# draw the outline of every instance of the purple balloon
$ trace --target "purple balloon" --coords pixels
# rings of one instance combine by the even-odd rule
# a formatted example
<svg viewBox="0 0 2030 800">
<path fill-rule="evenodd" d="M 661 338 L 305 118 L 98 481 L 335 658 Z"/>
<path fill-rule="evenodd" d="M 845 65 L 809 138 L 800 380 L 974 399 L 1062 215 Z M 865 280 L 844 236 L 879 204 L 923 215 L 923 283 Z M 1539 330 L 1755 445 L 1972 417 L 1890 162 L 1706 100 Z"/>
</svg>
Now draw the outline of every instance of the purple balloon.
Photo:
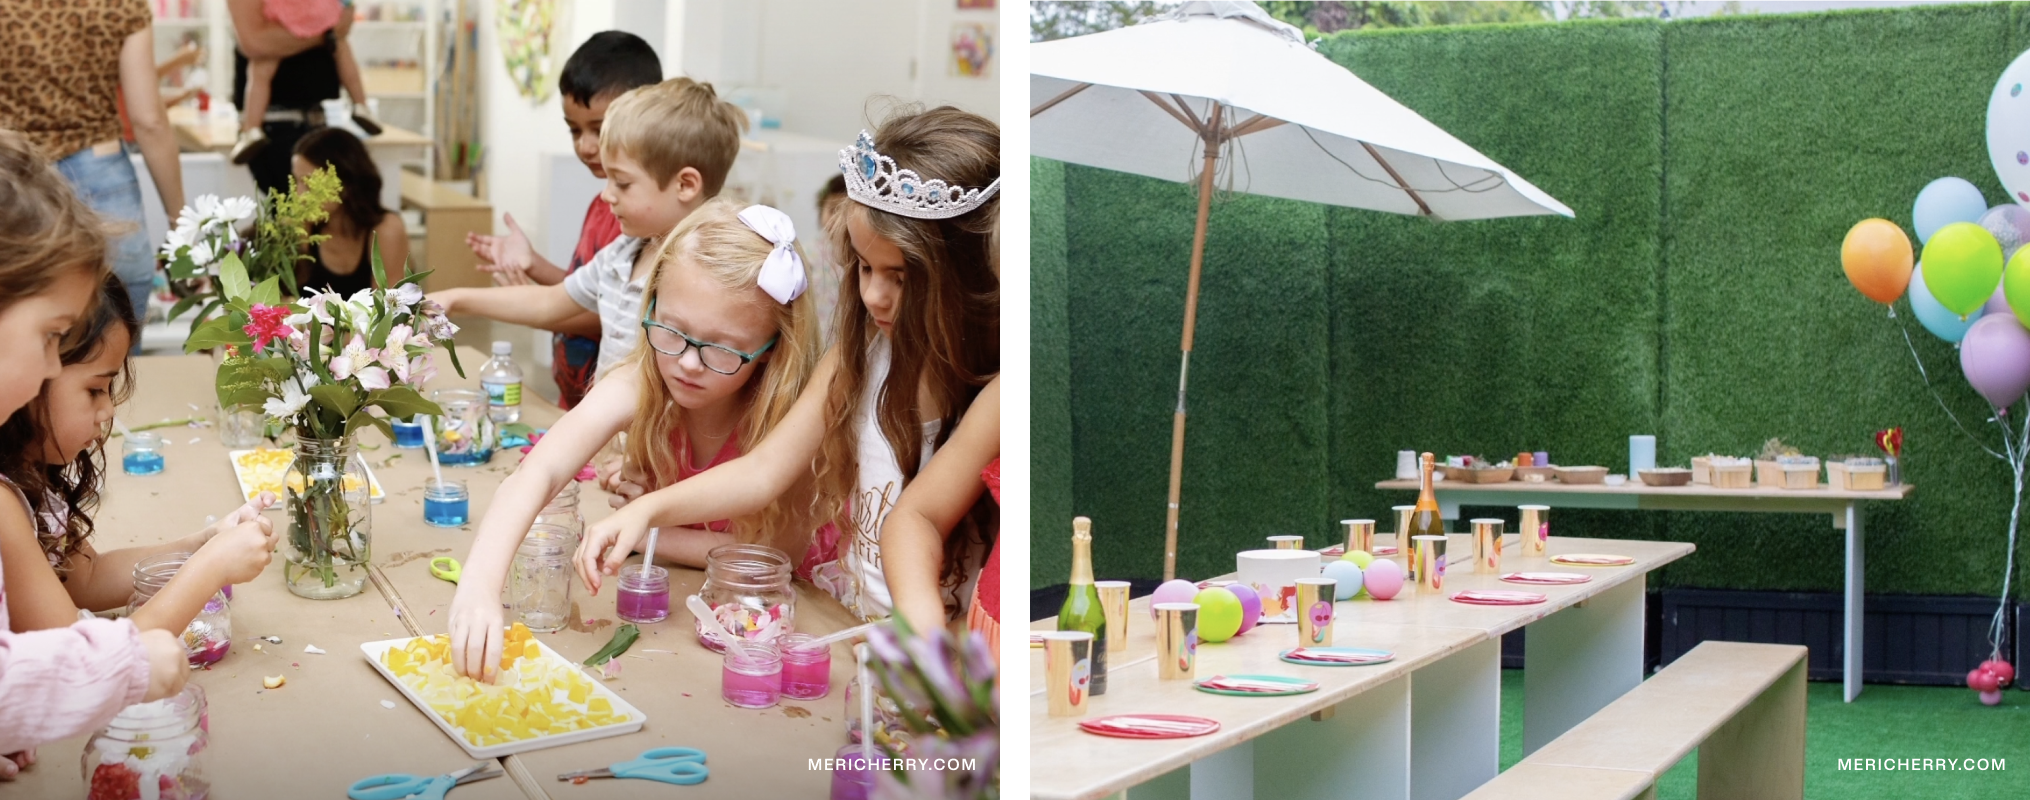
<svg viewBox="0 0 2030 800">
<path fill-rule="evenodd" d="M 1258 623 L 1261 615 L 1261 602 L 1259 594 L 1246 584 L 1235 582 L 1224 587 L 1234 594 L 1240 601 L 1242 608 L 1241 624 L 1235 635 L 1245 634 Z"/>
<path fill-rule="evenodd" d="M 1983 316 L 1990 315 L 2013 316 L 2013 312 L 2002 289 L 1999 285 L 1991 299 L 1984 304 L 1981 312 Z"/>
<path fill-rule="evenodd" d="M 1971 385 L 1994 406 L 2005 409 L 2030 389 L 2030 333 L 2012 315 L 1984 316 L 1969 329 L 1961 344 L 1961 359 L 1963 371 Z"/>
</svg>

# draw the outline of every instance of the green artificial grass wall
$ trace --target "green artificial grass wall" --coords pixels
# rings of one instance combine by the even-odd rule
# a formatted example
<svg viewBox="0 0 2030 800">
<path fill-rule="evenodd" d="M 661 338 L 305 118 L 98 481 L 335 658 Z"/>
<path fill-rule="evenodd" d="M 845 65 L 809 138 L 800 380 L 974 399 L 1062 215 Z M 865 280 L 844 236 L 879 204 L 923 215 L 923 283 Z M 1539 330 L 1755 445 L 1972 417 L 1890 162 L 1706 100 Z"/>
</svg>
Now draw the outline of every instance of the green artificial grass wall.
<svg viewBox="0 0 2030 800">
<path fill-rule="evenodd" d="M 1064 222 L 1064 165 L 1054 161 L 1031 159 L 1032 210 L 1030 268 L 1032 286 L 1030 443 L 1033 468 L 1031 486 L 1032 518 L 1041 522 L 1037 529 L 1068 529 L 1067 521 L 1073 514 L 1072 458 L 1073 454 L 1069 364 L 1065 355 L 1068 347 L 1067 280 Z M 1035 574 L 1069 574 L 1069 544 L 1064 538 L 1032 537 L 1031 564 Z"/>
<path fill-rule="evenodd" d="M 1626 467 L 1626 436 L 1657 433 L 1662 464 L 1710 451 L 1749 454 L 1774 435 L 1815 454 L 1867 453 L 1872 430 L 1900 424 L 1907 429 L 1906 479 L 1920 487 L 1910 502 L 1869 505 L 1867 589 L 1882 593 L 1995 594 L 2008 515 L 2008 471 L 1957 432 L 1925 390 L 1894 320 L 1847 285 L 1838 262 L 1839 239 L 1856 220 L 1882 215 L 1910 229 L 1910 205 L 1926 181 L 1951 174 L 1973 180 L 1994 203 L 2003 197 L 1985 157 L 1985 103 L 1997 75 L 2030 41 L 2030 16 L 2016 4 L 1714 18 L 1392 30 L 1331 36 L 1318 50 L 1572 207 L 1578 216 L 1449 223 L 1254 197 L 1219 198 L 1213 207 L 1191 384 L 1179 574 L 1197 579 L 1233 569 L 1232 553 L 1280 532 L 1333 542 L 1338 518 L 1386 516 L 1407 494 L 1375 492 L 1401 448 L 1496 456 L 1543 448 L 1557 461 Z M 1068 412 L 1037 410 L 1032 579 L 1037 586 L 1065 580 L 1069 515 L 1094 517 L 1097 570 L 1108 578 L 1160 576 L 1170 428 L 1194 204 L 1193 187 L 1083 167 L 1036 161 L 1037 398 L 1044 398 L 1054 361 L 1068 365 Z M 1653 577 L 1659 585 L 1830 592 L 1842 586 L 1841 534 L 1822 516 L 1558 511 L 1560 535 L 1692 541 L 1701 551 Z M 1972 427 L 1987 415 L 1959 373 L 1955 350 L 1925 333 L 1902 302 L 1897 308 L 1945 401 Z M 1061 268 L 1064 304 L 1043 298 Z M 1513 508 L 1468 511 L 1513 518 Z"/>
</svg>

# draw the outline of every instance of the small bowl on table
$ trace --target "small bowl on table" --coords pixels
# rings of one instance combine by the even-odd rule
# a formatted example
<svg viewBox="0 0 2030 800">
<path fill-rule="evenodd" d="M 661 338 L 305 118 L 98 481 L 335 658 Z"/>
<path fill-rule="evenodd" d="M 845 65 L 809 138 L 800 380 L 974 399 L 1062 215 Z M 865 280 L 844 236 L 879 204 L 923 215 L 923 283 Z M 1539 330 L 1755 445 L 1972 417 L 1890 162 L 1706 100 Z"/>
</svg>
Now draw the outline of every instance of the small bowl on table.
<svg viewBox="0 0 2030 800">
<path fill-rule="evenodd" d="M 1659 468 L 1638 471 L 1638 475 L 1644 484 L 1655 487 L 1685 486 L 1691 484 L 1693 475 L 1692 470 L 1683 468 Z"/>
<path fill-rule="evenodd" d="M 1603 466 L 1575 466 L 1567 467 L 1561 466 L 1554 468 L 1559 481 L 1569 484 L 1603 484 L 1607 475 L 1608 468 Z"/>
</svg>

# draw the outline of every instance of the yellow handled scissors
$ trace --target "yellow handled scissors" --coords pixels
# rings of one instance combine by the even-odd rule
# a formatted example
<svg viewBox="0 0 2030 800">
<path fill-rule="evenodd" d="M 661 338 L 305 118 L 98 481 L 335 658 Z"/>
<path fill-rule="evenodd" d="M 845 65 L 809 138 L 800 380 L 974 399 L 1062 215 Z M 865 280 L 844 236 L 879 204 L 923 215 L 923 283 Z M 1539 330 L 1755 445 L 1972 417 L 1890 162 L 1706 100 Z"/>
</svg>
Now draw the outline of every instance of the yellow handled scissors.
<svg viewBox="0 0 2030 800">
<path fill-rule="evenodd" d="M 449 557 L 438 557 L 432 559 L 429 564 L 431 574 L 435 577 L 455 584 L 459 583 L 462 572 L 462 566 L 456 559 Z"/>
</svg>

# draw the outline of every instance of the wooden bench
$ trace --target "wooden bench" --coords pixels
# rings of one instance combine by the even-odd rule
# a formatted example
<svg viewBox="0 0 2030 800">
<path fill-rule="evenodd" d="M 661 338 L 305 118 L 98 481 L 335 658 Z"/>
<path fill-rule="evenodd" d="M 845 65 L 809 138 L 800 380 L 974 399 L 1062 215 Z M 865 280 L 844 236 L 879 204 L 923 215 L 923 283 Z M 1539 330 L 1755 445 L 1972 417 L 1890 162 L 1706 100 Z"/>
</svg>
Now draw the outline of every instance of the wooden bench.
<svg viewBox="0 0 2030 800">
<path fill-rule="evenodd" d="M 1657 779 L 1697 748 L 1699 798 L 1802 800 L 1804 780 L 1807 648 L 1800 646 L 1708 641 L 1470 794 L 1466 800 L 1573 800 L 1653 798 Z"/>
</svg>

